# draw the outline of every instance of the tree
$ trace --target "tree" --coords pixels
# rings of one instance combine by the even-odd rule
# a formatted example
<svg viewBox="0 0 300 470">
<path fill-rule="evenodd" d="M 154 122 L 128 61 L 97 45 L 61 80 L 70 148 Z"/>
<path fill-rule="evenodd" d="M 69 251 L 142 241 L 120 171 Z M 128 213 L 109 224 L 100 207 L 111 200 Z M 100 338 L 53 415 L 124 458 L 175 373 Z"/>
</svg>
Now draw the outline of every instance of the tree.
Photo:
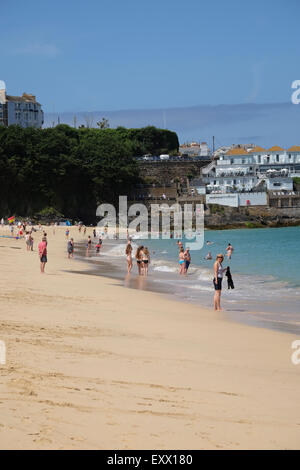
<svg viewBox="0 0 300 470">
<path fill-rule="evenodd" d="M 155 153 L 167 148 L 168 152 L 175 149 L 178 143 L 177 135 L 169 131 L 148 127 L 140 129 L 119 128 L 115 129 L 106 128 L 98 129 L 81 126 L 77 129 L 64 124 L 44 129 L 24 128 L 17 126 L 0 127 L 0 216 L 6 217 L 13 214 L 25 217 L 35 217 L 50 210 L 54 213 L 59 213 L 71 219 L 81 219 L 88 223 L 95 222 L 96 205 L 99 201 L 117 203 L 120 195 L 130 195 L 141 180 L 139 174 L 139 165 L 134 157 L 142 153 Z"/>
<path fill-rule="evenodd" d="M 102 129 L 106 129 L 110 127 L 108 119 L 107 119 L 103 117 L 102 120 L 96 123 L 99 128 Z"/>
</svg>

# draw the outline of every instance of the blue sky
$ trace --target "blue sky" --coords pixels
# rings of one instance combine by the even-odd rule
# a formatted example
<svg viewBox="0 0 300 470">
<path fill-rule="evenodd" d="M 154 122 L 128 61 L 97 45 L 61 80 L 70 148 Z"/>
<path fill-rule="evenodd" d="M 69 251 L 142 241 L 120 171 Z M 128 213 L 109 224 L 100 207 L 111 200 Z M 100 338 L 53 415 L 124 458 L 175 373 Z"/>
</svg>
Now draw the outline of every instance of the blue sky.
<svg viewBox="0 0 300 470">
<path fill-rule="evenodd" d="M 263 103 L 286 103 L 291 101 L 291 82 L 300 78 L 300 65 L 299 28 L 300 0 L 253 0 L 248 2 L 237 0 L 154 0 L 148 1 L 126 0 L 76 0 L 17 1 L 1 3 L 0 51 L 1 55 L 0 79 L 6 80 L 8 93 L 19 94 L 25 91 L 35 93 L 47 112 L 112 111 L 127 109 L 163 109 L 204 105 Z"/>
</svg>

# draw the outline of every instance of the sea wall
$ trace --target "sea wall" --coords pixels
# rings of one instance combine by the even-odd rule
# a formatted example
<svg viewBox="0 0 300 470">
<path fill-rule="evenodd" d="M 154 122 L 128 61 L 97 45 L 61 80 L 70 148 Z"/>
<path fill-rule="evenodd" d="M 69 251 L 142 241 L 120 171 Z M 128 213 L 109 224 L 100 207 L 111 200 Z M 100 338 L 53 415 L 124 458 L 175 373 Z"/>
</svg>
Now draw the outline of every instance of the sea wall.
<svg viewBox="0 0 300 470">
<path fill-rule="evenodd" d="M 237 193 L 215 194 L 206 194 L 206 204 L 216 204 L 224 206 L 234 207 L 245 206 L 263 206 L 267 205 L 267 194 L 264 192 L 249 192 L 245 193 Z"/>
<path fill-rule="evenodd" d="M 208 205 L 205 212 L 205 227 L 220 229 L 237 228 L 249 228 L 289 226 L 300 225 L 300 208 L 284 208 L 280 209 L 276 208 L 270 208 L 265 206 L 232 207 L 216 205 Z"/>
</svg>

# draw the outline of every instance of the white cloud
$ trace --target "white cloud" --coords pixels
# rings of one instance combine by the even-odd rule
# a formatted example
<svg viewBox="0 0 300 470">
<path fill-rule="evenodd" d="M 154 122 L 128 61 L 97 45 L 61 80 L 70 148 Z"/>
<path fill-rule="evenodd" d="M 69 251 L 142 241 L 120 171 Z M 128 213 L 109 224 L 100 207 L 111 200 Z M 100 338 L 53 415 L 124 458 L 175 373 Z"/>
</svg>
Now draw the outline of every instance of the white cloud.
<svg viewBox="0 0 300 470">
<path fill-rule="evenodd" d="M 12 51 L 14 54 L 21 55 L 26 55 L 41 56 L 48 57 L 52 58 L 58 56 L 60 52 L 56 45 L 47 43 L 31 43 L 29 44 L 19 48 L 17 48 Z"/>
</svg>

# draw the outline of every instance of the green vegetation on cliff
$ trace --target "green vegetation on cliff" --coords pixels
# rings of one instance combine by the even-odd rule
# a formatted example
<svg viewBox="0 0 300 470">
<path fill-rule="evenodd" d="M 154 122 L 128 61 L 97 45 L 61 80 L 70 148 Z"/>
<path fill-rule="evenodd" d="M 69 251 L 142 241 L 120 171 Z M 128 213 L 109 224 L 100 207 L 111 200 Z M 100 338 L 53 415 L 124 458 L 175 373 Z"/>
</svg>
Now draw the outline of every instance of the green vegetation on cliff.
<svg viewBox="0 0 300 470">
<path fill-rule="evenodd" d="M 133 156 L 151 153 L 170 152 L 178 147 L 178 139 L 175 133 L 150 127 L 139 129 L 127 129 L 123 128 L 111 129 L 76 129 L 63 124 L 53 128 L 41 129 L 28 128 L 24 129 L 18 126 L 0 127 L 0 217 L 16 214 L 29 217 L 51 211 L 72 218 L 81 218 L 88 221 L 94 220 L 97 204 L 103 202 L 116 203 L 119 195 L 128 194 L 139 180 L 139 168 Z"/>
</svg>

